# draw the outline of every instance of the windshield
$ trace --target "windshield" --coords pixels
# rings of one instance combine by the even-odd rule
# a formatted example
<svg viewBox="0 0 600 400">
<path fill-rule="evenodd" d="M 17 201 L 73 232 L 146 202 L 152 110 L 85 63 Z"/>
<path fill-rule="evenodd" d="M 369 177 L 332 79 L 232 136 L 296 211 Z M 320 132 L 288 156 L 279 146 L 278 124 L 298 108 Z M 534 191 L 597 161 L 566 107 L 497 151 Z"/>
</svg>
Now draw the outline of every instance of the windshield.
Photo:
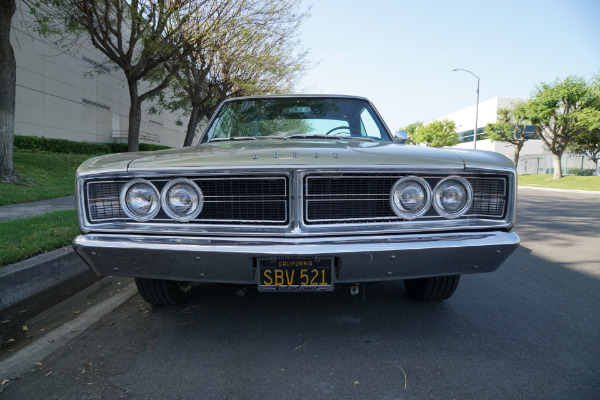
<svg viewBox="0 0 600 400">
<path fill-rule="evenodd" d="M 367 101 L 357 99 L 335 98 L 267 98 L 242 100 L 229 102 L 222 108 L 203 138 L 202 142 L 217 140 L 232 140 L 248 138 L 260 139 L 265 138 L 298 138 L 315 137 L 335 139 L 337 137 L 361 139 L 391 141 L 377 115 Z"/>
</svg>

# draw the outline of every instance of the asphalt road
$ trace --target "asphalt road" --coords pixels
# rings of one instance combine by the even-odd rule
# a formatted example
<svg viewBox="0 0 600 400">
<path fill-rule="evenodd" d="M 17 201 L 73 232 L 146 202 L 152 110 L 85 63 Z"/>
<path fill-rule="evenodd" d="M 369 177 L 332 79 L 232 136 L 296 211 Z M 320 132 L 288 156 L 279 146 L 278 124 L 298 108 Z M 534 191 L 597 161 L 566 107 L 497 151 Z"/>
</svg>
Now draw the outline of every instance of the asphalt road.
<svg viewBox="0 0 600 400">
<path fill-rule="evenodd" d="M 520 191 L 517 231 L 523 241 L 520 249 L 495 273 L 463 276 L 455 296 L 442 304 L 423 304 L 410 300 L 400 282 L 367 286 L 365 296 L 351 296 L 347 290 L 324 294 L 264 294 L 249 289 L 243 297 L 237 296 L 233 287 L 217 285 L 196 286 L 193 297 L 180 307 L 150 308 L 137 295 L 50 356 L 21 379 L 5 385 L 0 397 L 14 399 L 460 399 L 600 399 L 600 196 L 571 193 L 544 192 L 525 189 Z"/>
</svg>

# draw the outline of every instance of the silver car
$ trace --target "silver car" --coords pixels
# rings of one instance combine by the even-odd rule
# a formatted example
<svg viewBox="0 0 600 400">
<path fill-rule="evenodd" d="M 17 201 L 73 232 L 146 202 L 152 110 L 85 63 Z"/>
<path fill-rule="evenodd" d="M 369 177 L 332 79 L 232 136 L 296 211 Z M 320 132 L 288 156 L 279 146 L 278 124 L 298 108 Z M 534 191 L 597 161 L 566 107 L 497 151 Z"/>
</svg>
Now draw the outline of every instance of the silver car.
<svg viewBox="0 0 600 400">
<path fill-rule="evenodd" d="M 81 164 L 76 175 L 78 219 L 82 233 L 74 242 L 77 252 L 98 275 L 134 277 L 141 296 L 153 305 L 176 304 L 188 295 L 193 282 L 209 282 L 251 286 L 266 292 L 323 292 L 347 285 L 356 294 L 363 283 L 402 279 L 410 297 L 427 302 L 448 299 L 457 289 L 460 275 L 494 271 L 519 245 L 519 237 L 511 231 L 515 221 L 517 175 L 511 160 L 492 152 L 410 146 L 392 135 L 371 103 L 365 98 L 349 96 L 267 96 L 236 98 L 223 103 L 208 123 L 197 146 L 160 151 L 104 155 Z"/>
</svg>

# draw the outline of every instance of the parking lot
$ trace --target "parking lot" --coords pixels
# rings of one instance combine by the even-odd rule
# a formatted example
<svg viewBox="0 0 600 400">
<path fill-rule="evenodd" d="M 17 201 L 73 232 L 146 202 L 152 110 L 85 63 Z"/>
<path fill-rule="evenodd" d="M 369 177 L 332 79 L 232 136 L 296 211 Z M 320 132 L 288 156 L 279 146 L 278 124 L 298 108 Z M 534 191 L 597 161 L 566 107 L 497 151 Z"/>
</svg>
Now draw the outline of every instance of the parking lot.
<svg viewBox="0 0 600 400">
<path fill-rule="evenodd" d="M 249 289 L 240 297 L 234 287 L 223 285 L 196 285 L 192 298 L 178 307 L 151 308 L 137 295 L 43 361 L 42 365 L 4 388 L 4 398 L 202 399 L 600 399 L 600 195 L 520 189 L 516 231 L 521 238 L 521 246 L 495 273 L 463 276 L 455 295 L 444 303 L 428 304 L 411 301 L 400 281 L 370 285 L 356 297 L 347 290 L 321 294 L 268 294 Z"/>
</svg>

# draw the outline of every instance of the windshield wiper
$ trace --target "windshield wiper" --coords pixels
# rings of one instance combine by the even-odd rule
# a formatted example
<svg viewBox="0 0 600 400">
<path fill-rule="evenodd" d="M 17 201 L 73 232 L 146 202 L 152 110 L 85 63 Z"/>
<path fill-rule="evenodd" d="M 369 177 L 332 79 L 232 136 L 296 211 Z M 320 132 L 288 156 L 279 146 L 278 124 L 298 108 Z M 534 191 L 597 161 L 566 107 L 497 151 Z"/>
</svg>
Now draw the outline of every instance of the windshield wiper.
<svg viewBox="0 0 600 400">
<path fill-rule="evenodd" d="M 255 137 L 230 137 L 226 138 L 214 138 L 210 140 L 210 142 L 215 141 L 227 141 L 246 140 L 257 140 L 257 138 Z"/>
<path fill-rule="evenodd" d="M 367 137 L 347 136 L 339 136 L 331 135 L 317 134 L 309 135 L 301 134 L 296 135 L 292 135 L 287 137 L 293 139 L 316 139 L 339 140 L 350 140 L 371 141 L 375 141 L 375 139 Z"/>
</svg>

